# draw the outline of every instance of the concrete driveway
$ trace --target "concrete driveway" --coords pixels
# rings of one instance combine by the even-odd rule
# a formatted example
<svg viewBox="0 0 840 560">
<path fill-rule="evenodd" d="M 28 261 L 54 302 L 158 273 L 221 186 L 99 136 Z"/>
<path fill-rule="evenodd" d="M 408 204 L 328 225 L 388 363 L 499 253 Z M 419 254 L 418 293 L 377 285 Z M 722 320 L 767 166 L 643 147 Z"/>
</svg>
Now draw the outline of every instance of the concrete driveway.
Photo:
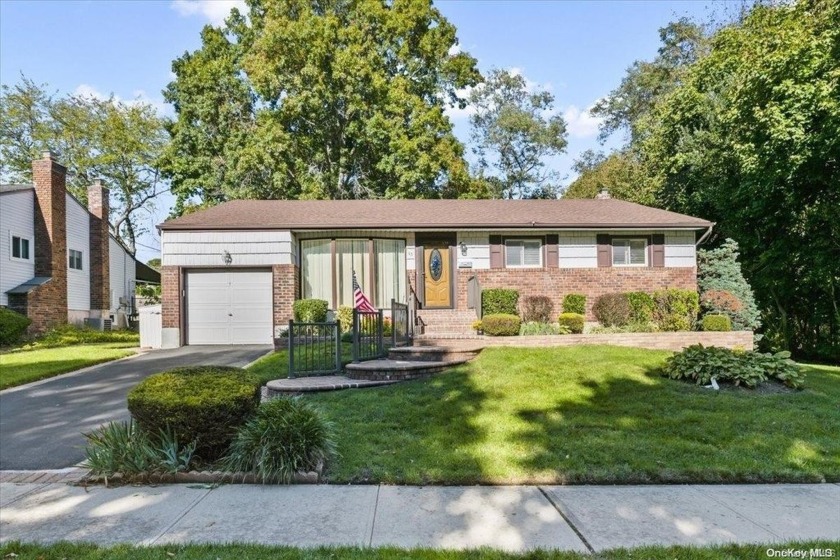
<svg viewBox="0 0 840 560">
<path fill-rule="evenodd" d="M 0 470 L 56 469 L 72 466 L 83 460 L 84 432 L 89 432 L 107 421 L 129 419 L 125 398 L 129 390 L 148 375 L 178 366 L 205 365 L 244 366 L 273 349 L 269 346 L 192 346 L 169 350 L 158 350 L 125 360 L 99 365 L 77 374 L 68 374 L 29 386 L 10 389 L 0 394 Z"/>
</svg>

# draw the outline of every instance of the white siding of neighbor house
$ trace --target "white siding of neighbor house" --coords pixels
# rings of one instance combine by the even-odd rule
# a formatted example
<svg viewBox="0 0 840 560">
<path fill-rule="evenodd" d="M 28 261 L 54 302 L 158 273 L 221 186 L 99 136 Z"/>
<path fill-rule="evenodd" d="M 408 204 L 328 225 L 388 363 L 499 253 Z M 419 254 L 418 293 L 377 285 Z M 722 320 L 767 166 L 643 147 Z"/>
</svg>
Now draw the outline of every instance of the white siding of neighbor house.
<svg viewBox="0 0 840 560">
<path fill-rule="evenodd" d="M 296 250 L 293 246 L 293 235 L 288 231 L 270 231 L 162 231 L 162 266 L 202 266 L 225 267 L 223 258 L 226 250 L 232 257 L 231 266 L 262 266 L 278 264 L 293 264 L 296 260 Z"/>
<path fill-rule="evenodd" d="M 111 312 L 115 312 L 120 306 L 119 297 L 125 298 L 129 303 L 134 292 L 135 277 L 136 278 L 135 261 L 128 253 L 113 237 L 109 236 L 109 276 L 110 298 L 110 308 Z"/>
<path fill-rule="evenodd" d="M 665 232 L 664 260 L 665 267 L 692 267 L 696 266 L 696 255 L 695 234 L 693 231 Z"/>
<path fill-rule="evenodd" d="M 28 189 L 19 191 L 5 193 L 0 196 L 0 305 L 8 305 L 8 298 L 6 291 L 32 279 L 34 275 L 34 245 L 35 241 L 34 230 L 34 190 Z M 30 239 L 30 259 L 26 261 L 12 259 L 11 246 L 11 238 L 13 234 Z"/>
<path fill-rule="evenodd" d="M 82 207 L 71 195 L 66 194 L 66 237 L 68 253 L 71 248 L 82 252 L 82 270 L 67 269 L 68 310 L 85 311 L 90 311 L 90 245 L 89 214 L 86 208 Z M 64 259 L 69 259 L 67 254 Z"/>
<path fill-rule="evenodd" d="M 558 239 L 558 246 L 559 268 L 597 268 L 597 253 L 596 232 L 560 232 Z"/>
</svg>

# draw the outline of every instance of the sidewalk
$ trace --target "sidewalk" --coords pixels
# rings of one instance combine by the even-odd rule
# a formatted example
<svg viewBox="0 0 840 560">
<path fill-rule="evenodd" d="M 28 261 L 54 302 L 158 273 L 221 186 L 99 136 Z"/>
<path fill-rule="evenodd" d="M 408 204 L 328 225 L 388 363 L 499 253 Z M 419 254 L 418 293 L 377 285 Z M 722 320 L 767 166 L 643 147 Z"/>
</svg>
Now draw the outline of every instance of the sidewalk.
<svg viewBox="0 0 840 560">
<path fill-rule="evenodd" d="M 555 548 L 582 552 L 654 544 L 766 543 L 807 539 L 840 539 L 840 484 L 799 485 L 656 486 L 432 487 L 303 485 L 285 486 L 229 485 L 210 490 L 203 485 L 132 486 L 110 489 L 99 486 L 85 488 L 56 483 L 0 483 L 0 543 L 12 540 L 49 542 L 60 540 L 145 544 L 240 541 L 299 546 L 344 545 L 461 548 L 487 546 L 515 551 L 533 548 Z"/>
</svg>

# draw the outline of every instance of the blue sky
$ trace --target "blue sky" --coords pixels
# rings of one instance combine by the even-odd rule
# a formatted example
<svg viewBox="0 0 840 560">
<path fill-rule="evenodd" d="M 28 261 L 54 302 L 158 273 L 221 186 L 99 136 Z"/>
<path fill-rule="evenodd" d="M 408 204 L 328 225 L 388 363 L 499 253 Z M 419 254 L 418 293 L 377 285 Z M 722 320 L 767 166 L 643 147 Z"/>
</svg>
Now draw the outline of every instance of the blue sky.
<svg viewBox="0 0 840 560">
<path fill-rule="evenodd" d="M 588 108 L 618 84 L 626 68 L 635 60 L 652 58 L 658 46 L 658 28 L 681 15 L 706 20 L 711 10 L 721 10 L 722 3 L 710 5 L 703 1 L 611 1 L 443 0 L 436 5 L 457 28 L 461 47 L 477 58 L 482 72 L 494 67 L 519 69 L 529 81 L 550 89 L 555 96 L 556 109 L 564 115 L 570 127 L 567 153 L 551 162 L 562 175 L 572 179 L 571 163 L 583 150 L 600 147 L 596 138 L 598 122 L 586 113 Z M 163 104 L 161 91 L 172 78 L 171 61 L 186 51 L 200 47 L 199 31 L 207 23 L 219 24 L 237 0 L 147 0 L 143 1 L 69 0 L 0 0 L 0 82 L 13 85 L 22 74 L 61 93 L 73 92 L 107 96 L 112 93 L 123 100 L 142 99 L 155 105 L 166 115 L 172 111 Z M 161 198 L 156 209 L 143 219 L 152 232 L 142 238 L 137 257 L 144 261 L 157 255 L 158 241 L 152 225 L 161 222 L 168 213 L 172 197 Z M 466 113 L 452 112 L 457 134 L 465 142 L 469 137 Z"/>
</svg>

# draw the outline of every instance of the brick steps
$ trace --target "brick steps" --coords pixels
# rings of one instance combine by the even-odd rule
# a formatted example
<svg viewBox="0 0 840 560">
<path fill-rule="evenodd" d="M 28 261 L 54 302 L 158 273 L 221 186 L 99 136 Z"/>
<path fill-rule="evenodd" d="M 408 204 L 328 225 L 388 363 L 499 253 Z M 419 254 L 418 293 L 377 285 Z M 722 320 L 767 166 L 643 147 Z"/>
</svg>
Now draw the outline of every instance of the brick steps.
<svg viewBox="0 0 840 560">
<path fill-rule="evenodd" d="M 422 309 L 417 311 L 417 316 L 419 320 L 419 325 L 422 325 L 423 334 L 468 334 L 473 333 L 472 324 L 477 318 L 474 310 L 430 309 Z"/>
<path fill-rule="evenodd" d="M 445 361 L 424 361 L 380 359 L 346 365 L 345 370 L 350 379 L 360 379 L 378 381 L 400 381 L 424 378 L 443 371 L 451 367 L 464 363 L 467 360 Z"/>
<path fill-rule="evenodd" d="M 482 350 L 482 346 L 413 346 L 407 347 L 393 348 L 389 350 L 389 359 L 400 361 L 437 362 L 461 362 L 468 361 L 476 357 Z"/>
</svg>

